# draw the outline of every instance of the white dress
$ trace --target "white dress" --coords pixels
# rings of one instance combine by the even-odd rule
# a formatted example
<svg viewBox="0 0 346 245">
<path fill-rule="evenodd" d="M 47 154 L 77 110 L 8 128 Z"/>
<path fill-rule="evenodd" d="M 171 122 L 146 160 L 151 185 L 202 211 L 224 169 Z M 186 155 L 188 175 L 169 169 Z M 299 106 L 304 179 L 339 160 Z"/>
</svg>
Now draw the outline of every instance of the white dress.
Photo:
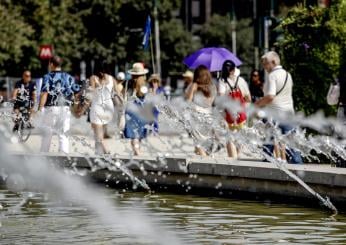
<svg viewBox="0 0 346 245">
<path fill-rule="evenodd" d="M 99 81 L 93 93 L 93 96 L 90 111 L 90 121 L 95 124 L 102 125 L 108 124 L 112 119 L 115 111 L 113 102 L 112 98 L 113 88 L 113 78 L 109 75 L 105 75 L 102 82 Z"/>
</svg>

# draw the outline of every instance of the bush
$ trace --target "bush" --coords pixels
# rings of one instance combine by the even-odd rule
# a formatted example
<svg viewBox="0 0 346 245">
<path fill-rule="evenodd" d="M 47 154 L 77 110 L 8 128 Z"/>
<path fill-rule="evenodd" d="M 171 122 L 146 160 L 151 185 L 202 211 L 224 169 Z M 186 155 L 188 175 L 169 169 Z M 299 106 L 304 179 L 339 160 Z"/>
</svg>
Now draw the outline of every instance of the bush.
<svg viewBox="0 0 346 245">
<path fill-rule="evenodd" d="M 335 108 L 329 106 L 326 102 L 326 95 L 330 84 L 338 77 L 341 64 L 345 62 L 344 58 L 346 35 L 346 5 L 345 1 L 335 1 L 331 7 L 325 9 L 317 7 L 312 7 L 306 8 L 302 6 L 296 7 L 291 10 L 283 21 L 280 26 L 284 32 L 284 39 L 279 42 L 277 47 L 282 57 L 284 66 L 292 73 L 294 81 L 294 94 L 295 106 L 297 110 L 303 111 L 307 114 L 311 114 L 322 109 L 328 115 L 335 114 Z"/>
</svg>

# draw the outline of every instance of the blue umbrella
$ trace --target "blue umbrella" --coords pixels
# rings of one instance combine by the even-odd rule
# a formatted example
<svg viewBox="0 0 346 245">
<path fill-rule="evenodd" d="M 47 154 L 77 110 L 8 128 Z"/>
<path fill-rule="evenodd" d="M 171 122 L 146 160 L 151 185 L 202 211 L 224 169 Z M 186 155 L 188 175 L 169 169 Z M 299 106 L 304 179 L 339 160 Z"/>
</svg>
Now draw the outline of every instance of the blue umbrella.
<svg viewBox="0 0 346 245">
<path fill-rule="evenodd" d="M 196 69 L 199 65 L 203 65 L 207 67 L 211 72 L 215 71 L 219 71 L 222 70 L 222 66 L 225 60 L 230 60 L 234 62 L 236 66 L 238 66 L 242 64 L 238 57 L 228 50 L 224 48 L 221 48 L 211 47 L 209 48 L 203 48 L 195 52 L 184 59 L 184 63 L 191 69 Z"/>
</svg>

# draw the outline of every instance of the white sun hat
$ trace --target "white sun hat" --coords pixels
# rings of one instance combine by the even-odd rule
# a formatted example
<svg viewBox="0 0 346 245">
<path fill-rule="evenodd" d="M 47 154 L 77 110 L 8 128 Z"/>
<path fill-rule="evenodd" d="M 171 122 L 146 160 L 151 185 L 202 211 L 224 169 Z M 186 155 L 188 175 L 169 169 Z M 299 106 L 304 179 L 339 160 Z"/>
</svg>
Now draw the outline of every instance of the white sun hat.
<svg viewBox="0 0 346 245">
<path fill-rule="evenodd" d="M 239 76 L 240 74 L 240 69 L 236 67 L 235 70 L 234 74 L 235 76 Z"/>
<path fill-rule="evenodd" d="M 120 81 L 126 80 L 125 79 L 125 73 L 123 72 L 119 72 L 116 77 L 117 80 Z"/>
<path fill-rule="evenodd" d="M 141 63 L 137 62 L 139 63 L 134 63 L 131 70 L 128 71 L 129 74 L 134 75 L 143 75 L 147 74 L 149 70 L 144 68 L 144 67 L 143 63 Z"/>
</svg>

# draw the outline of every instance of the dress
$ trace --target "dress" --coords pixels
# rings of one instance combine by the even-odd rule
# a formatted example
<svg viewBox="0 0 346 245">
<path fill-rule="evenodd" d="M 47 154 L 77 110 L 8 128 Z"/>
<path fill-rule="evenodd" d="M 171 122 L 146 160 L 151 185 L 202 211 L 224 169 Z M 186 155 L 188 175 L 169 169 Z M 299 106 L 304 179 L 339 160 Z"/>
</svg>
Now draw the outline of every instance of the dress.
<svg viewBox="0 0 346 245">
<path fill-rule="evenodd" d="M 90 119 L 91 123 L 97 124 L 99 125 L 103 125 L 107 124 L 112 120 L 114 113 L 115 110 L 112 98 L 113 86 L 113 80 L 111 76 L 105 74 L 104 81 L 100 82 L 93 92 L 92 105 L 91 103 L 90 114 Z"/>
<path fill-rule="evenodd" d="M 130 139 L 141 139 L 146 138 L 150 131 L 158 132 L 158 125 L 157 121 L 159 112 L 156 106 L 151 105 L 146 103 L 145 97 L 137 97 L 132 101 L 130 101 L 126 109 L 125 116 L 125 120 L 124 137 Z"/>
<path fill-rule="evenodd" d="M 191 130 L 191 134 L 193 138 L 196 147 L 204 149 L 205 151 L 209 151 L 212 146 L 213 142 L 214 132 L 213 128 L 213 123 L 216 121 L 213 115 L 212 106 L 214 101 L 216 97 L 216 89 L 215 85 L 211 85 L 211 96 L 209 97 L 204 96 L 202 92 L 198 91 L 194 94 L 192 101 L 192 105 L 191 110 L 189 114 L 190 120 L 189 118 L 190 123 L 189 123 Z"/>
</svg>

